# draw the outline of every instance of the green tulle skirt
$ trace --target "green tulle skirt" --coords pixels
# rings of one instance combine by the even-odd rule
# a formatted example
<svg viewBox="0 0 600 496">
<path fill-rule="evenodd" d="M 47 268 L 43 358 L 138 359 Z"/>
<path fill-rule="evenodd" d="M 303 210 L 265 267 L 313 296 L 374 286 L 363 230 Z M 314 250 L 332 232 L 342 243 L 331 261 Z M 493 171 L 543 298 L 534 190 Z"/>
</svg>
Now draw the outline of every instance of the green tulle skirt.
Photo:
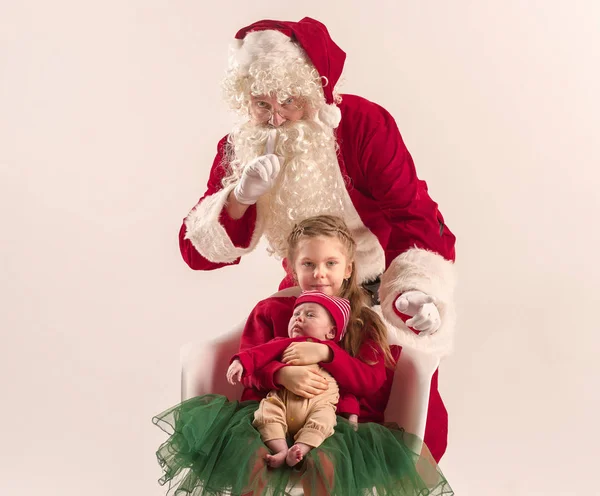
<svg viewBox="0 0 600 496">
<path fill-rule="evenodd" d="M 286 496 L 292 486 L 302 487 L 305 494 L 342 496 L 363 495 L 373 496 L 410 495 L 426 496 L 454 494 L 426 447 L 420 440 L 397 427 L 368 423 L 360 424 L 356 432 L 345 418 L 338 417 L 334 435 L 326 439 L 320 447 L 312 450 L 298 466 L 291 468 L 285 465 L 275 469 L 267 467 L 264 458 L 269 451 L 252 424 L 259 402 L 231 402 L 219 395 L 206 395 L 188 400 L 154 417 L 153 422 L 171 436 L 158 449 L 157 458 L 164 472 L 158 483 L 169 486 L 168 494 L 189 496 L 244 495 Z"/>
</svg>

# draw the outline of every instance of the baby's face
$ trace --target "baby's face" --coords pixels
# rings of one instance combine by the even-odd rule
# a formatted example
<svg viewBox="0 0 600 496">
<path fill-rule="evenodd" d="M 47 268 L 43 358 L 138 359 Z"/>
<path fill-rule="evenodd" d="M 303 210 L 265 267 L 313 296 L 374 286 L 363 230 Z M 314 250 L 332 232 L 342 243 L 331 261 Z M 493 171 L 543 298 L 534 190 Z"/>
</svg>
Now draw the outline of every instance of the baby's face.
<svg viewBox="0 0 600 496">
<path fill-rule="evenodd" d="M 321 305 L 312 302 L 308 302 L 298 305 L 295 309 L 288 326 L 288 333 L 291 338 L 298 337 L 309 337 L 324 340 L 332 339 L 335 335 L 335 326 L 332 318 L 328 311 Z"/>
</svg>

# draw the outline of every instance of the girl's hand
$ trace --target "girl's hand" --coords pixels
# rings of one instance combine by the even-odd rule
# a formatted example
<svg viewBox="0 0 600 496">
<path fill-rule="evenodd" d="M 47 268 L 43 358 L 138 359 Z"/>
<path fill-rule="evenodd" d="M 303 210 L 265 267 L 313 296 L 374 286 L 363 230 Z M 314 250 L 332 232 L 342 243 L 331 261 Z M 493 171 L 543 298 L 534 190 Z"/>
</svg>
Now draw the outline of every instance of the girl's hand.
<svg viewBox="0 0 600 496">
<path fill-rule="evenodd" d="M 235 359 L 230 365 L 227 371 L 226 376 L 228 382 L 232 385 L 236 385 L 241 379 L 244 369 L 239 359 Z"/>
<path fill-rule="evenodd" d="M 358 429 L 358 415 L 354 414 L 350 414 L 348 418 L 348 420 L 351 425 L 353 429 L 353 430 L 357 431 Z"/>
<path fill-rule="evenodd" d="M 304 398 L 311 399 L 327 390 L 328 386 L 327 380 L 317 372 L 306 366 L 287 366 L 280 369 L 275 375 L 275 381 L 280 384 L 289 391 Z"/>
<path fill-rule="evenodd" d="M 331 361 L 331 349 L 325 344 L 305 341 L 307 342 L 296 342 L 289 345 L 284 352 L 282 356 L 282 362 L 289 365 L 310 365 L 322 362 L 327 362 Z"/>
</svg>

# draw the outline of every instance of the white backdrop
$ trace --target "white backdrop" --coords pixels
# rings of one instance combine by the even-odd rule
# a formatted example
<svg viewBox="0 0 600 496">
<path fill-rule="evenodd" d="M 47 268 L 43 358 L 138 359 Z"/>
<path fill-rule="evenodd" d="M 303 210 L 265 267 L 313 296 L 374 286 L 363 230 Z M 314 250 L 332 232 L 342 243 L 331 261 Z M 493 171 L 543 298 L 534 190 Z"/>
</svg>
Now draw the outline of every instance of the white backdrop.
<svg viewBox="0 0 600 496">
<path fill-rule="evenodd" d="M 0 207 L 4 237 L 1 245 L 2 435 L 0 493 L 8 495 L 162 495 L 154 452 L 165 436 L 149 422 L 152 415 L 174 404 L 179 398 L 179 348 L 183 343 L 230 328 L 248 313 L 255 302 L 275 289 L 282 273 L 277 261 L 268 258 L 263 246 L 239 266 L 210 273 L 191 272 L 179 257 L 177 238 L 180 221 L 202 193 L 218 139 L 230 129 L 232 117 L 220 100 L 219 84 L 226 66 L 227 46 L 237 29 L 263 17 L 296 20 L 306 15 L 322 20 L 348 56 L 343 89 L 379 102 L 395 116 L 418 169 L 458 239 L 460 321 L 455 354 L 441 365 L 441 390 L 450 414 L 450 445 L 441 465 L 459 495 L 594 494 L 598 439 L 597 417 L 598 281 L 599 164 L 600 4 L 594 0 L 406 2 L 218 2 L 150 0 L 24 1 L 0 3 Z"/>
</svg>

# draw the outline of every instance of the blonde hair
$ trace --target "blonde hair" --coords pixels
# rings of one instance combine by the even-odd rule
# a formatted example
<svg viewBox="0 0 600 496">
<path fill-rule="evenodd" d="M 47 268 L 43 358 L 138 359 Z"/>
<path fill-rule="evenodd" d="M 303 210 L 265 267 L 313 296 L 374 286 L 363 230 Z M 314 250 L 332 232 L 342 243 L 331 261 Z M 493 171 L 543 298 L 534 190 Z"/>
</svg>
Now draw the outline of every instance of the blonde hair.
<svg viewBox="0 0 600 496">
<path fill-rule="evenodd" d="M 304 49 L 292 38 L 277 30 L 270 29 L 248 32 L 243 40 L 238 40 L 230 47 L 229 68 L 222 84 L 223 95 L 230 108 L 246 118 L 251 104 L 251 96 L 276 95 L 282 100 L 292 97 L 302 98 L 313 113 L 318 114 L 319 109 L 326 104 L 323 88 L 329 84 L 327 78 L 321 76 Z M 336 87 L 333 87 L 333 97 L 336 104 L 341 103 L 342 99 Z"/>
<path fill-rule="evenodd" d="M 314 110 L 318 110 L 325 102 L 322 78 L 301 47 L 284 34 L 277 31 L 262 31 L 248 34 L 239 48 L 233 50 L 230 59 L 230 67 L 222 84 L 224 97 L 230 107 L 244 116 L 248 114 L 251 102 L 251 96 L 268 95 L 277 95 L 282 100 L 292 97 L 302 97 Z M 257 45 L 266 45 L 270 45 L 270 50 L 258 49 Z M 246 43 L 251 47 L 246 49 Z"/>
<path fill-rule="evenodd" d="M 328 215 L 318 215 L 304 220 L 295 225 L 287 240 L 287 248 L 288 270 L 293 271 L 299 244 L 302 239 L 324 236 L 338 239 L 343 245 L 347 259 L 352 263 L 352 271 L 350 277 L 344 280 L 338 296 L 346 298 L 350 301 L 351 310 L 346 334 L 340 344 L 351 356 L 357 357 L 362 346 L 366 339 L 371 339 L 381 347 L 384 355 L 385 365 L 389 368 L 394 368 L 394 361 L 387 340 L 387 330 L 381 318 L 368 307 L 369 298 L 363 289 L 357 284 L 354 258 L 356 250 L 356 244 L 345 222 L 339 217 Z"/>
</svg>

